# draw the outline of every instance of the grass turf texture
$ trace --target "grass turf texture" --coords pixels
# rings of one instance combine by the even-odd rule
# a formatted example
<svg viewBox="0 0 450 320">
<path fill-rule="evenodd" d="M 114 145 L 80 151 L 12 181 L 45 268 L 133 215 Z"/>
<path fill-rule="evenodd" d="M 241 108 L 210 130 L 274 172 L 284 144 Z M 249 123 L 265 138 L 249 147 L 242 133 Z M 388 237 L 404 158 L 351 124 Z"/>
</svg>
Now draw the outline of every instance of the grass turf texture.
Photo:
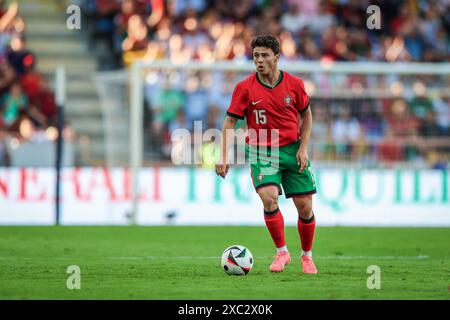
<svg viewBox="0 0 450 320">
<path fill-rule="evenodd" d="M 282 274 L 272 274 L 267 270 L 275 250 L 267 231 L 264 227 L 0 227 L 0 299 L 450 299 L 450 228 L 366 228 L 322 227 L 317 229 L 314 248 L 315 261 L 319 271 L 319 275 L 305 275 L 300 272 L 299 251 L 299 238 L 295 227 L 286 228 L 287 241 L 292 257 L 292 262 Z M 254 269 L 246 276 L 230 276 L 221 271 L 220 258 L 223 250 L 231 244 L 240 244 L 248 247 L 255 258 Z M 66 288 L 67 275 L 66 270 L 69 265 L 78 265 L 81 270 L 81 290 L 70 290 Z M 381 290 L 369 290 L 366 285 L 369 275 L 366 268 L 371 265 L 378 265 L 381 270 Z"/>
</svg>

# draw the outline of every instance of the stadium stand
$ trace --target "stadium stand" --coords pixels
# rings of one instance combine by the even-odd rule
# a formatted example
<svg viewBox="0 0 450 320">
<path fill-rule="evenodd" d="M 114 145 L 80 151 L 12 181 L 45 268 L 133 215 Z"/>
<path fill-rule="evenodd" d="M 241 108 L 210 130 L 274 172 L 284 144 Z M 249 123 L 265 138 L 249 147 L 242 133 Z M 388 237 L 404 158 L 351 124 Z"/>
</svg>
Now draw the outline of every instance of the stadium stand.
<svg viewBox="0 0 450 320">
<path fill-rule="evenodd" d="M 0 44 L 1 64 L 1 106 L 3 138 L 5 147 L 0 154 L 9 152 L 8 161 L 10 165 L 29 165 L 50 166 L 54 164 L 54 157 L 50 156 L 44 161 L 44 152 L 39 156 L 33 157 L 35 148 L 52 149 L 55 130 L 54 126 L 55 106 L 53 90 L 54 73 L 57 66 L 61 64 L 65 65 L 68 82 L 67 93 L 66 118 L 67 126 L 64 132 L 64 137 L 67 141 L 65 149 L 67 157 L 65 165 L 89 165 L 104 161 L 104 150 L 103 130 L 101 124 L 102 114 L 92 77 L 96 70 L 96 63 L 90 55 L 85 41 L 82 37 L 82 32 L 70 30 L 66 27 L 66 8 L 70 1 L 32 0 L 29 1 L 1 1 L 1 40 Z M 15 115 L 20 106 L 16 102 L 8 107 L 4 102 L 11 101 L 20 101 L 24 108 L 20 113 L 20 123 L 24 118 L 31 120 L 31 125 L 23 125 L 21 133 L 19 123 L 12 124 L 12 120 L 17 120 Z M 12 89 L 17 97 L 11 100 Z M 26 162 L 23 157 L 29 158 Z"/>
<path fill-rule="evenodd" d="M 53 126 L 54 104 L 51 91 L 54 70 L 57 64 L 64 63 L 69 71 L 67 118 L 70 125 L 69 136 L 76 141 L 78 158 L 74 160 L 77 165 L 103 163 L 105 151 L 102 111 L 92 77 L 96 71 L 113 70 L 127 67 L 136 59 L 144 57 L 147 61 L 168 58 L 175 62 L 199 60 L 206 62 L 225 60 L 234 61 L 251 60 L 250 40 L 255 34 L 270 33 L 277 35 L 281 41 L 282 60 L 326 61 L 444 62 L 450 59 L 449 32 L 450 28 L 449 7 L 447 1 L 398 1 L 382 0 L 370 2 L 379 6 L 383 13 L 382 30 L 365 29 L 365 9 L 369 2 L 352 1 L 243 0 L 230 7 L 225 0 L 116 0 L 38 1 L 20 2 L 20 11 L 13 2 L 1 1 L 0 83 L 2 116 L 0 122 L 2 146 L 13 137 L 24 139 L 16 120 L 29 119 L 22 127 L 26 136 Z M 408 95 L 392 95 L 388 97 L 334 98 L 315 96 L 313 100 L 314 116 L 314 158 L 327 161 L 355 160 L 367 166 L 379 161 L 388 164 L 403 161 L 420 163 L 440 169 L 449 160 L 450 95 L 434 96 L 426 92 L 427 86 L 441 79 L 424 76 L 413 81 L 414 92 Z M 235 84 L 241 75 L 227 73 L 207 82 L 200 73 L 195 75 L 183 87 L 168 76 L 163 85 L 146 83 L 147 116 L 145 124 L 150 128 L 147 134 L 161 139 L 156 144 L 163 159 L 167 159 L 171 132 L 180 127 L 190 127 L 193 120 L 204 120 L 209 128 L 219 127 Z M 361 85 L 376 89 L 380 86 L 391 89 L 412 80 L 398 77 L 379 79 L 374 77 L 352 75 L 345 78 L 342 87 L 357 88 Z M 61 12 L 71 3 L 80 4 L 83 15 L 83 32 L 72 32 L 63 27 Z M 323 91 L 335 85 L 332 79 L 316 79 L 301 75 Z M 0 147 L 0 158 L 5 163 L 12 162 L 7 147 Z M 43 17 L 47 20 L 47 24 L 36 23 Z"/>
<path fill-rule="evenodd" d="M 251 51 L 248 44 L 254 35 L 268 33 L 277 35 L 281 41 L 283 60 L 419 62 L 449 62 L 450 54 L 449 32 L 450 28 L 449 7 L 447 1 L 370 1 L 380 7 L 383 13 L 382 30 L 370 30 L 365 27 L 366 16 L 364 8 L 370 3 L 365 1 L 285 1 L 243 0 L 232 6 L 222 0 L 169 1 L 155 0 L 148 1 L 140 0 L 108 1 L 85 1 L 91 43 L 95 45 L 100 69 L 114 69 L 128 66 L 137 58 L 149 60 L 168 58 L 173 62 L 234 60 L 251 60 Z M 339 98 L 331 100 L 319 97 L 313 98 L 314 117 L 314 156 L 318 159 L 334 161 L 355 160 L 366 165 L 382 162 L 388 165 L 399 161 L 414 162 L 440 168 L 449 158 L 448 140 L 450 124 L 450 96 L 434 97 L 426 93 L 426 86 L 440 79 L 426 76 L 413 81 L 414 92 L 410 95 L 351 99 Z M 193 120 L 207 121 L 209 127 L 219 127 L 233 88 L 239 78 L 230 73 L 221 81 L 211 81 L 201 90 L 189 90 L 189 84 L 180 89 L 180 84 L 168 85 L 148 85 L 146 90 L 151 119 L 147 124 L 152 127 L 151 136 L 162 137 L 157 145 L 164 152 L 170 142 L 170 135 L 174 128 L 189 127 Z M 380 79 L 369 76 L 347 76 L 342 87 L 356 87 L 362 84 L 369 88 L 378 88 Z M 384 85 L 394 90 L 396 85 L 406 83 L 412 79 L 386 77 Z M 313 79 L 314 84 L 323 90 L 334 85 L 325 81 Z M 191 78 L 192 86 L 202 85 L 202 74 Z"/>
</svg>

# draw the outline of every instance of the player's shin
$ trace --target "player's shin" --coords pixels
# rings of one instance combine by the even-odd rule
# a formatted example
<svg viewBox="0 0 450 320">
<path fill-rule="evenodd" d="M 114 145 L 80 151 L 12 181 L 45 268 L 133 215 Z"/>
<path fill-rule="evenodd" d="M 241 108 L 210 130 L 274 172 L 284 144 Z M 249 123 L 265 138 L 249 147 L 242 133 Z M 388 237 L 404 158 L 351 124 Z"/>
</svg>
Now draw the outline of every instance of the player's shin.
<svg viewBox="0 0 450 320">
<path fill-rule="evenodd" d="M 284 219 L 278 207 L 276 210 L 269 212 L 264 210 L 264 217 L 265 223 L 267 227 L 277 249 L 287 251 L 285 239 L 284 226 Z"/>
<path fill-rule="evenodd" d="M 298 225 L 298 231 L 300 236 L 302 251 L 302 255 L 312 256 L 312 249 L 313 243 L 316 224 L 315 218 L 314 214 L 313 214 L 310 219 L 303 219 L 299 216 L 297 227 Z"/>
</svg>

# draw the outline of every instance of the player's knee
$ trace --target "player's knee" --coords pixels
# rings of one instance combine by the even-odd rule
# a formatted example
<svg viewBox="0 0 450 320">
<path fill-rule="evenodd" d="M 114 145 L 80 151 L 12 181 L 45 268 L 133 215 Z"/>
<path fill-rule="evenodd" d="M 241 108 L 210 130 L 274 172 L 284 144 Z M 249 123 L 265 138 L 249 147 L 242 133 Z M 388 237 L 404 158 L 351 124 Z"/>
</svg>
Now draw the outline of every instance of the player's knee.
<svg viewBox="0 0 450 320">
<path fill-rule="evenodd" d="M 297 209 L 299 217 L 307 220 L 311 218 L 313 214 L 312 209 L 312 207 L 310 203 L 304 202 L 306 203 L 301 203 L 297 205 Z"/>
<path fill-rule="evenodd" d="M 262 198 L 264 209 L 264 210 L 268 211 L 272 211 L 278 208 L 278 200 L 276 196 L 270 195 L 268 195 Z"/>
<path fill-rule="evenodd" d="M 278 207 L 278 189 L 275 187 L 270 186 L 270 187 L 263 188 L 257 191 L 262 201 L 264 208 L 265 211 L 272 211 L 277 209 Z"/>
</svg>

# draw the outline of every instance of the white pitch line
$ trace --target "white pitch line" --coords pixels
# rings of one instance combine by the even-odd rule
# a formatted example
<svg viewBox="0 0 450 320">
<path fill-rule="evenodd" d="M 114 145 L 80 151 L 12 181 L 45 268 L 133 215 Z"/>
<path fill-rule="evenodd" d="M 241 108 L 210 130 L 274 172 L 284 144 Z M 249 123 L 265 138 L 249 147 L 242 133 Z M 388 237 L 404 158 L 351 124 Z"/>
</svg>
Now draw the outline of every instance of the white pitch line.
<svg viewBox="0 0 450 320">
<path fill-rule="evenodd" d="M 314 259 L 319 260 L 363 260 L 368 259 L 391 260 L 420 260 L 427 259 L 430 257 L 422 254 L 418 256 L 315 256 Z M 220 259 L 220 256 L 175 256 L 171 257 L 155 256 L 144 256 L 140 257 L 134 256 L 122 257 L 108 257 L 108 259 L 119 260 L 176 260 L 190 259 L 197 260 Z M 259 256 L 255 259 L 269 259 L 274 258 L 271 256 Z"/>
<path fill-rule="evenodd" d="M 386 260 L 420 260 L 429 259 L 430 257 L 426 255 L 412 256 L 346 256 L 342 255 L 321 256 L 319 255 L 314 257 L 315 260 L 365 260 L 369 259 Z M 105 257 L 106 259 L 117 260 L 199 260 L 220 259 L 220 256 L 174 256 L 170 257 L 162 256 L 115 256 L 111 257 Z M 0 260 L 41 260 L 45 259 L 52 260 L 72 260 L 78 258 L 74 256 L 69 257 L 0 257 Z M 269 259 L 274 258 L 271 256 L 259 256 L 254 259 Z M 450 259 L 450 257 L 441 257 L 437 259 L 443 259 L 445 260 Z M 88 258 L 87 256 L 82 258 Z"/>
<path fill-rule="evenodd" d="M 425 255 L 420 255 L 418 256 L 318 256 L 314 258 L 316 259 L 331 260 L 335 259 L 342 260 L 359 260 L 370 259 L 391 260 L 418 260 L 427 259 L 430 257 Z"/>
</svg>

